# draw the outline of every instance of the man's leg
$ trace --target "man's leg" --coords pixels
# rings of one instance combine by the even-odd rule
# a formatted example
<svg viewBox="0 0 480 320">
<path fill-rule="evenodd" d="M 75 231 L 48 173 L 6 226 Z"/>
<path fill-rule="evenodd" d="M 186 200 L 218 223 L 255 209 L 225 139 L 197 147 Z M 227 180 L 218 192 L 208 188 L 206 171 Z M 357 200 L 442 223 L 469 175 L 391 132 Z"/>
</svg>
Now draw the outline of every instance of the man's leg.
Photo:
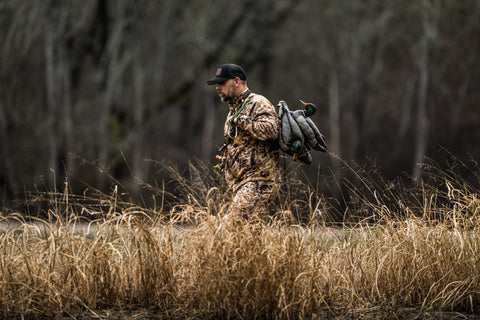
<svg viewBox="0 0 480 320">
<path fill-rule="evenodd" d="M 237 214 L 243 217 L 249 217 L 262 214 L 268 211 L 268 206 L 272 203 L 278 192 L 278 188 L 275 183 L 259 181 L 253 181 L 243 184 L 234 195 L 232 206 L 232 211 Z"/>
</svg>

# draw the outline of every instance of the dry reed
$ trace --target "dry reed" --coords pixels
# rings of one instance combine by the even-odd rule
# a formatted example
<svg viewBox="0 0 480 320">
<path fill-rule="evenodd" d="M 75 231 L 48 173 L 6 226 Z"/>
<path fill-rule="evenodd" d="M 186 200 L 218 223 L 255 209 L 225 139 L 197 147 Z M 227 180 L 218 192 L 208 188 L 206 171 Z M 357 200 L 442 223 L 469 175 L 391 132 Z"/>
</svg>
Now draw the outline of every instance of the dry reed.
<svg viewBox="0 0 480 320">
<path fill-rule="evenodd" d="M 225 211 L 229 199 L 220 197 L 224 191 L 203 183 L 201 191 L 192 189 L 192 184 L 185 180 L 185 200 L 165 212 L 156 212 L 116 200 L 115 195 L 102 199 L 103 207 L 109 202 L 109 210 L 96 214 L 103 217 L 86 224 L 65 200 L 65 193 L 47 218 L 28 222 L 16 215 L 3 218 L 0 239 L 0 313 L 4 316 L 79 316 L 104 317 L 110 312 L 141 312 L 160 318 L 213 318 L 252 319 L 326 318 L 341 315 L 361 314 L 370 310 L 397 310 L 401 308 L 415 308 L 423 313 L 444 310 L 478 313 L 480 302 L 480 202 L 476 195 L 474 185 L 433 167 L 430 172 L 432 177 L 443 178 L 443 188 L 423 184 L 407 197 L 388 188 L 368 187 L 372 194 L 352 187 L 352 194 L 359 196 L 353 202 L 370 212 L 370 216 L 352 225 L 329 227 L 318 216 L 328 209 L 321 196 L 311 196 L 305 201 L 310 218 L 309 225 L 293 226 L 285 222 L 292 220 L 292 202 L 282 203 L 276 212 L 285 219 L 241 221 L 233 219 Z"/>
</svg>

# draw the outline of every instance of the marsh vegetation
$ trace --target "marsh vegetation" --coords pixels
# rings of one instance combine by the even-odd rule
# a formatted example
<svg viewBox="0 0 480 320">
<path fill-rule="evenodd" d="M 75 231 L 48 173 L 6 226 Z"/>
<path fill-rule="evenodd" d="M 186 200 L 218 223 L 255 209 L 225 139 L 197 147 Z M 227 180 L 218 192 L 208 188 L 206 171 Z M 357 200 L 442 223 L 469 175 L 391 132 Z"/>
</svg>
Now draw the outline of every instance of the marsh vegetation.
<svg viewBox="0 0 480 320">
<path fill-rule="evenodd" d="M 178 184 L 177 204 L 168 208 L 160 204 L 152 209 L 120 199 L 119 193 L 76 196 L 63 192 L 37 195 L 50 198 L 44 217 L 26 217 L 18 213 L 3 214 L 0 238 L 0 312 L 4 316 L 107 318 L 109 314 L 128 315 L 134 318 L 197 318 L 268 319 L 358 317 L 374 312 L 388 318 L 402 310 L 415 310 L 415 316 L 444 312 L 479 313 L 480 298 L 480 200 L 477 195 L 480 170 L 475 162 L 462 162 L 457 159 L 448 169 L 434 164 L 424 165 L 429 178 L 418 184 L 407 187 L 383 181 L 356 167 L 357 183 L 344 183 L 349 192 L 344 221 L 338 221 L 333 199 L 315 193 L 314 189 L 288 177 L 281 198 L 271 216 L 247 221 L 234 219 L 227 214 L 228 198 L 221 186 L 212 188 L 217 172 L 192 166 L 192 174 L 197 170 L 203 173 L 201 180 L 173 175 Z M 304 219 L 299 219 L 295 211 L 302 207 Z M 296 189 L 303 190 L 304 194 L 292 193 Z"/>
</svg>

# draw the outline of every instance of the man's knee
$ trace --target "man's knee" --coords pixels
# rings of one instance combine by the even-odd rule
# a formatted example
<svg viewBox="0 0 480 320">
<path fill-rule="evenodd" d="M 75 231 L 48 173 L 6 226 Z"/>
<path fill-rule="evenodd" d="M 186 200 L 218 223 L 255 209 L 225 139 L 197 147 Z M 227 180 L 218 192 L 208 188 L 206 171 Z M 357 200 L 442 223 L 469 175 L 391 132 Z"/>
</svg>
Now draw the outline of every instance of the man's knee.
<svg viewBox="0 0 480 320">
<path fill-rule="evenodd" d="M 267 210 L 269 206 L 273 201 L 278 192 L 278 187 L 274 184 L 270 183 L 254 182 L 249 182 L 244 185 L 238 189 L 234 196 L 233 201 L 233 205 L 234 209 L 238 210 L 243 215 L 262 212 Z"/>
</svg>

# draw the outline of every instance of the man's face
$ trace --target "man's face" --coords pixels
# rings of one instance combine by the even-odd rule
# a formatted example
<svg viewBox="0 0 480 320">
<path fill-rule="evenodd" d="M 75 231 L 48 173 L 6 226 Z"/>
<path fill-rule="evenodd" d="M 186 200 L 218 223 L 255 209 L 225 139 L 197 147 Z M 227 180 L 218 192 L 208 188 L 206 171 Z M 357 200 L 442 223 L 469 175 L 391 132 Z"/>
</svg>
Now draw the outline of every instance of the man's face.
<svg viewBox="0 0 480 320">
<path fill-rule="evenodd" d="M 216 88 L 217 92 L 223 102 L 228 102 L 232 100 L 236 95 L 236 79 L 229 79 L 225 81 L 226 82 L 216 84 Z"/>
</svg>

